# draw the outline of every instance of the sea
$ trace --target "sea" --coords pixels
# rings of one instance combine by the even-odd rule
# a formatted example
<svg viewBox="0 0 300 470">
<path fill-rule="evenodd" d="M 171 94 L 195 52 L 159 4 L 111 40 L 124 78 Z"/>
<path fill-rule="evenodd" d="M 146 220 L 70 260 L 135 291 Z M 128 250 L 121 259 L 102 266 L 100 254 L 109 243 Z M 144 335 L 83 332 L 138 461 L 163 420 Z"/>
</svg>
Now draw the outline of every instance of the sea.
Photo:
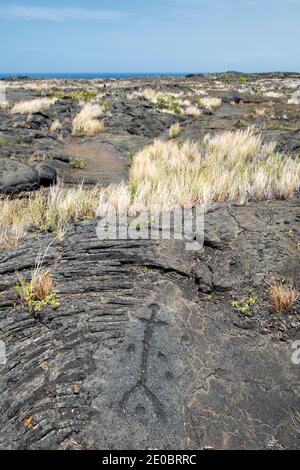
<svg viewBox="0 0 300 470">
<path fill-rule="evenodd" d="M 169 77 L 184 77 L 189 73 L 0 73 L 0 79 L 9 78 L 26 77 L 40 79 L 105 79 L 119 79 L 142 78 Z"/>
</svg>

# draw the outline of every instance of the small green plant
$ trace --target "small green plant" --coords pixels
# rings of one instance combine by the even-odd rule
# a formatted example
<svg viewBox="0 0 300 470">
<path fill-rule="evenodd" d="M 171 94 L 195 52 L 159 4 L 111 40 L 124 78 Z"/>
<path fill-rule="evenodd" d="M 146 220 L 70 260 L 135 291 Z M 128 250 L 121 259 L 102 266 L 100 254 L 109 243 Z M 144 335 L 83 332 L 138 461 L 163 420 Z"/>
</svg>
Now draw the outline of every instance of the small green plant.
<svg viewBox="0 0 300 470">
<path fill-rule="evenodd" d="M 230 84 L 234 83 L 233 82 L 232 76 L 229 74 L 225 74 L 224 79 L 225 83 Z"/>
<path fill-rule="evenodd" d="M 235 126 L 236 128 L 240 128 L 247 127 L 248 125 L 248 124 L 244 119 L 240 119 L 236 122 Z"/>
<path fill-rule="evenodd" d="M 136 182 L 133 181 L 129 183 L 129 188 L 132 201 L 135 197 L 138 189 L 138 186 Z"/>
<path fill-rule="evenodd" d="M 240 76 L 239 80 L 241 84 L 242 83 L 247 83 L 249 81 L 247 77 L 243 76 Z"/>
<path fill-rule="evenodd" d="M 4 145 L 6 142 L 4 138 L 0 138 L 0 145 Z"/>
<path fill-rule="evenodd" d="M 84 169 L 86 166 L 86 162 L 82 159 L 75 159 L 71 161 L 70 164 L 73 168 L 80 169 Z"/>
<path fill-rule="evenodd" d="M 85 128 L 82 124 L 80 127 L 79 125 L 76 129 L 75 135 L 80 136 L 84 136 L 85 134 Z"/>
<path fill-rule="evenodd" d="M 128 155 L 130 165 L 132 164 L 134 156 L 135 156 L 135 152 L 134 151 L 130 151 Z"/>
<path fill-rule="evenodd" d="M 249 289 L 249 295 L 238 300 L 235 300 L 231 301 L 231 306 L 239 311 L 240 313 L 245 314 L 249 313 L 252 307 L 256 306 L 257 301 L 256 297 L 254 295 L 253 289 Z"/>
<path fill-rule="evenodd" d="M 161 110 L 165 109 L 169 109 L 169 103 L 165 98 L 159 97 L 157 100 L 157 108 Z"/>
<path fill-rule="evenodd" d="M 18 278 L 19 282 L 14 289 L 16 293 L 22 302 L 26 304 L 30 311 L 35 311 L 36 313 L 40 313 L 44 307 L 49 306 L 53 308 L 58 308 L 60 305 L 56 298 L 56 292 L 54 288 L 53 280 L 49 272 L 43 272 L 38 268 L 33 274 L 30 282 L 28 282 L 18 273 Z"/>
<path fill-rule="evenodd" d="M 263 93 L 263 86 L 260 84 L 255 84 L 253 85 L 252 86 L 252 90 L 254 93 L 258 93 L 259 94 Z"/>
<path fill-rule="evenodd" d="M 81 102 L 82 101 L 86 103 L 96 98 L 97 96 L 97 92 L 88 90 L 83 90 L 81 91 L 73 92 L 70 94 L 70 98 L 75 101 L 77 102 Z"/>
<path fill-rule="evenodd" d="M 104 100 L 102 104 L 102 107 L 104 112 L 108 112 L 110 108 L 109 102 L 108 100 Z"/>
<path fill-rule="evenodd" d="M 140 232 L 141 231 L 143 227 L 141 223 L 137 223 L 134 228 L 135 228 L 135 231 Z"/>
<path fill-rule="evenodd" d="M 174 113 L 179 115 L 183 113 L 182 112 L 181 108 L 179 104 L 175 102 L 173 102 L 169 105 L 169 109 L 174 112 Z"/>
<path fill-rule="evenodd" d="M 206 294 L 204 298 L 205 298 L 206 301 L 210 302 L 214 300 L 214 298 L 213 294 Z"/>
<path fill-rule="evenodd" d="M 294 233 L 292 229 L 287 229 L 286 231 L 285 229 L 285 234 L 290 238 L 294 238 Z"/>
</svg>

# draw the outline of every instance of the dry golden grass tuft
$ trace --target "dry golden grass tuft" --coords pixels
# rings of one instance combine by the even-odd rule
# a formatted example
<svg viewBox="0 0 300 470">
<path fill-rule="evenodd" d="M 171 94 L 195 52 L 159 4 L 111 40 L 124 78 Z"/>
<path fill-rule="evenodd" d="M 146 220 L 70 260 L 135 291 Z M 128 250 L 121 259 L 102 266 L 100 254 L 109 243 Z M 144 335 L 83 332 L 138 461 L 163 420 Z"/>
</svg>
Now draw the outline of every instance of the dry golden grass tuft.
<svg viewBox="0 0 300 470">
<path fill-rule="evenodd" d="M 35 300 L 42 301 L 46 299 L 53 290 L 54 288 L 54 282 L 49 272 L 37 271 L 36 273 L 35 271 L 31 280 L 31 289 Z"/>
<path fill-rule="evenodd" d="M 291 283 L 285 283 L 276 281 L 272 281 L 269 285 L 269 305 L 271 310 L 277 313 L 289 313 L 293 308 L 295 304 L 299 297 L 299 294 L 296 289 L 294 289 Z"/>
<path fill-rule="evenodd" d="M 31 274 L 31 278 L 29 282 L 24 279 L 22 275 L 18 274 L 19 283 L 15 287 L 15 291 L 22 303 L 23 303 L 31 310 L 33 310 L 38 313 L 46 306 L 51 306 L 52 308 L 56 308 L 60 305 L 56 298 L 56 292 L 53 278 L 49 271 L 45 271 L 43 268 L 43 261 L 52 243 L 47 248 L 45 252 L 38 255 L 34 269 Z"/>
<path fill-rule="evenodd" d="M 196 106 L 190 105 L 192 106 L 188 106 L 185 111 L 185 114 L 192 117 L 199 117 L 202 113 L 202 111 Z"/>
<path fill-rule="evenodd" d="M 1 227 L 1 223 L 0 226 L 0 253 L 6 249 L 12 249 L 16 247 L 22 243 L 25 240 L 26 236 L 26 231 L 24 227 L 23 226 L 15 225 L 10 226 L 6 227 L 6 226 Z"/>
<path fill-rule="evenodd" d="M 47 109 L 57 101 L 57 99 L 55 98 L 39 98 L 33 100 L 20 102 L 15 104 L 12 108 L 11 111 L 12 114 L 33 114 Z"/>
<path fill-rule="evenodd" d="M 179 136 L 179 135 L 181 131 L 181 127 L 179 123 L 176 123 L 172 125 L 169 130 L 169 137 L 170 139 L 174 139 Z"/>
<path fill-rule="evenodd" d="M 15 291 L 22 303 L 24 303 L 30 310 L 34 310 L 36 313 L 40 313 L 44 307 L 49 306 L 53 308 L 59 307 L 60 303 L 56 299 L 56 293 L 53 279 L 51 275 L 48 271 L 44 271 L 38 266 L 32 274 L 30 282 L 28 282 L 20 275 L 18 275 L 19 283 L 15 287 Z"/>
<path fill-rule="evenodd" d="M 200 102 L 202 106 L 210 111 L 221 106 L 222 102 L 222 101 L 220 98 L 204 97 L 202 98 L 201 98 Z"/>
<path fill-rule="evenodd" d="M 73 120 L 73 134 L 78 135 L 83 135 L 92 136 L 104 131 L 104 124 L 103 120 L 99 122 L 98 118 L 104 114 L 104 110 L 102 106 L 98 104 L 86 103 L 82 109 Z"/>
</svg>

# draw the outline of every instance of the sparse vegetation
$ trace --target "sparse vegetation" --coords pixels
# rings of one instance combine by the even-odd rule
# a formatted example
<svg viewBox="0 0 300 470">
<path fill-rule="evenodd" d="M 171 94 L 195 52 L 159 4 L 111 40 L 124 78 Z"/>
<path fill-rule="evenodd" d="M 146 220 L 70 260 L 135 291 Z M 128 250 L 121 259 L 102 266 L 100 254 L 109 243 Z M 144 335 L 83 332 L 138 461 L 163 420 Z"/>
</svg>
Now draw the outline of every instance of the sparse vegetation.
<svg viewBox="0 0 300 470">
<path fill-rule="evenodd" d="M 295 290 L 290 282 L 281 281 L 272 281 L 269 285 L 268 290 L 269 288 L 269 305 L 271 310 L 277 313 L 289 313 L 293 308 L 295 304 L 299 297 L 299 294 L 296 289 Z"/>
<path fill-rule="evenodd" d="M 82 102 L 87 103 L 97 98 L 98 94 L 96 91 L 88 90 L 79 90 L 81 91 L 72 92 L 70 95 L 71 99 L 77 102 Z"/>
<path fill-rule="evenodd" d="M 256 135 L 250 130 L 239 130 L 235 132 L 224 132 L 212 137 L 208 136 L 202 144 L 187 141 L 180 145 L 174 142 L 165 142 L 157 141 L 137 154 L 134 159 L 130 175 L 130 183 L 135 189 L 135 197 L 133 203 L 147 207 L 158 204 L 166 208 L 176 205 L 202 203 L 208 208 L 215 201 L 235 201 L 242 204 L 248 200 L 258 200 L 276 197 L 280 198 L 289 197 L 299 190 L 300 180 L 300 160 L 281 155 L 275 152 L 275 143 L 264 145 L 260 135 Z"/>
<path fill-rule="evenodd" d="M 121 211 L 129 209 L 132 213 L 151 208 L 167 209 L 184 205 L 202 203 L 207 211 L 214 202 L 233 201 L 242 204 L 250 200 L 261 200 L 273 198 L 290 198 L 300 189 L 300 159 L 279 154 L 275 150 L 275 143 L 263 144 L 261 136 L 248 129 L 217 134 L 213 137 L 207 136 L 202 143 L 187 141 L 181 143 L 156 141 L 139 152 L 133 157 L 128 184 L 112 185 L 106 188 L 95 188 L 90 191 L 85 191 L 82 186 L 67 191 L 60 185 L 53 188 L 46 194 L 42 191 L 30 195 L 28 199 L 3 199 L 0 208 L 0 226 L 5 228 L 5 239 L 2 235 L 2 246 L 9 237 L 13 227 L 17 226 L 20 240 L 25 239 L 22 230 L 26 231 L 26 227 L 32 224 L 43 230 L 51 229 L 61 235 L 68 221 L 95 218 L 97 210 L 99 216 L 107 215 L 116 209 Z"/>
<path fill-rule="evenodd" d="M 256 304 L 257 303 L 257 299 L 254 294 L 254 292 L 251 288 L 248 295 L 243 297 L 240 299 L 231 301 L 231 306 L 239 311 L 240 313 L 245 314 L 249 313 L 251 310 Z"/>
<path fill-rule="evenodd" d="M 134 92 L 128 95 L 128 99 L 144 98 L 151 102 L 155 105 L 157 109 L 164 112 L 168 112 L 174 114 L 181 114 L 182 110 L 179 102 L 178 101 L 183 95 L 183 93 L 176 93 L 176 94 L 168 92 L 158 92 L 147 87 L 146 89 Z"/>
</svg>

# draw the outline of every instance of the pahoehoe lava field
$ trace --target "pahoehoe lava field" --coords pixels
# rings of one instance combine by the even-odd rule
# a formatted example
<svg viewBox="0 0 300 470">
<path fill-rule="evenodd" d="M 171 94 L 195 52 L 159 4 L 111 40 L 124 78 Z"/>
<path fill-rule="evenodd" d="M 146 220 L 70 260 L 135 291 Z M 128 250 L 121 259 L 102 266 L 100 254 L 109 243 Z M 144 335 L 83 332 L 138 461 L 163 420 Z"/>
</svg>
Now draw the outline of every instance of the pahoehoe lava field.
<svg viewBox="0 0 300 470">
<path fill-rule="evenodd" d="M 295 349 L 300 339 L 300 202 L 300 73 L 243 74 L 230 73 L 181 77 L 96 80 L 11 78 L 0 81 L 7 99 L 0 103 L 0 341 L 5 345 L 6 361 L 0 362 L 0 449 L 300 449 L 299 355 Z M 204 247 L 195 251 L 186 250 L 185 240 L 163 239 L 100 240 L 97 233 L 98 220 L 122 209 L 136 215 L 142 208 L 166 210 L 188 204 L 202 204 L 205 210 Z"/>
</svg>

